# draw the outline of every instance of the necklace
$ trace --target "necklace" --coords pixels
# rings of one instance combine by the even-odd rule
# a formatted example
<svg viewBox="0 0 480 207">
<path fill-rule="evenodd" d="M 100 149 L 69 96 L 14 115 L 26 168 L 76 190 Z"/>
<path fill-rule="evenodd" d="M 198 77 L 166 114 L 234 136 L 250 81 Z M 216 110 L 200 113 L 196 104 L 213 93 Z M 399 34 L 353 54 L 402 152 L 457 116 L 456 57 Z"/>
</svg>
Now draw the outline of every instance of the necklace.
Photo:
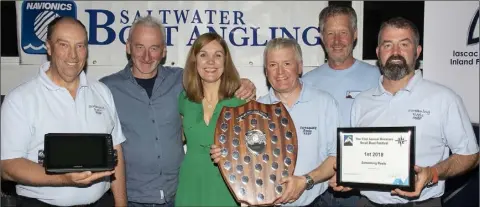
<svg viewBox="0 0 480 207">
<path fill-rule="evenodd" d="M 213 104 L 205 98 L 204 99 L 207 103 L 207 108 L 211 109 L 212 107 L 213 109 L 213 105 L 215 104 Z"/>
</svg>

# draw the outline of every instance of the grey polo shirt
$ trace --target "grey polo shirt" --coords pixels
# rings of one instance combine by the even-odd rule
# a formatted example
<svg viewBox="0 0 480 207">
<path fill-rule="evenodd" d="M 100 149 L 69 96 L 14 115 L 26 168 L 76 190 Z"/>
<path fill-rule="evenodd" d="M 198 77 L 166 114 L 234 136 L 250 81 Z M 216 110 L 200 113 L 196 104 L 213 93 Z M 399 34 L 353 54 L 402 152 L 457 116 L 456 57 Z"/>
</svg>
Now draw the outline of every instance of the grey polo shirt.
<svg viewBox="0 0 480 207">
<path fill-rule="evenodd" d="M 153 89 L 151 98 L 149 98 L 145 89 L 138 85 L 132 73 L 130 63 L 123 70 L 99 80 L 108 86 L 112 92 L 124 135 L 128 140 L 122 144 L 125 158 L 128 201 L 143 203 L 155 203 L 160 204 L 173 201 L 177 186 L 179 169 L 184 156 L 183 144 L 181 137 L 181 120 L 178 110 L 178 96 L 183 89 L 182 84 L 183 69 L 179 68 L 159 66 L 158 73 Z"/>
</svg>

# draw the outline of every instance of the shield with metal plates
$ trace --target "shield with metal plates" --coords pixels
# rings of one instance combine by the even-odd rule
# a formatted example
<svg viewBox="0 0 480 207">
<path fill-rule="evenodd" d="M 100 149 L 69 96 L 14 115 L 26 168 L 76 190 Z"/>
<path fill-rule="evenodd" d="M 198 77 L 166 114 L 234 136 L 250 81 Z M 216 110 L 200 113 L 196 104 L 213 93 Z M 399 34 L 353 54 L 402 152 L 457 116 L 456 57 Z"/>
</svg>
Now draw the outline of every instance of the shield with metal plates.
<svg viewBox="0 0 480 207">
<path fill-rule="evenodd" d="M 238 202 L 253 205 L 271 205 L 282 192 L 286 186 L 279 184 L 281 178 L 292 175 L 295 168 L 298 148 L 296 132 L 294 124 L 288 112 L 282 103 L 272 104 L 263 104 L 255 101 L 251 101 L 239 107 L 223 107 L 218 118 L 214 138 L 214 143 L 221 148 L 221 159 L 218 164 L 220 170 L 223 178 L 226 183 Z"/>
</svg>

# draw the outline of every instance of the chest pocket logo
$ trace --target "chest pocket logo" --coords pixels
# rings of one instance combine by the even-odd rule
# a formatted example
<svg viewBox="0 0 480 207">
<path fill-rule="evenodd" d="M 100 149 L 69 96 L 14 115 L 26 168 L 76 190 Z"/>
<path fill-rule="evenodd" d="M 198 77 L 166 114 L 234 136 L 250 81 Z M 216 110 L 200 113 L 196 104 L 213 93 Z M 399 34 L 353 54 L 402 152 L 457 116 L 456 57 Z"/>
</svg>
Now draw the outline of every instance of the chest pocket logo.
<svg viewBox="0 0 480 207">
<path fill-rule="evenodd" d="M 409 109 L 408 112 L 412 114 L 412 119 L 416 120 L 420 120 L 425 116 L 429 116 L 430 114 L 430 110 L 424 109 Z"/>
<path fill-rule="evenodd" d="M 101 115 L 102 115 L 105 110 L 105 107 L 104 106 L 90 105 L 89 104 L 89 108 L 94 110 L 96 114 Z"/>
<path fill-rule="evenodd" d="M 303 134 L 308 136 L 312 134 L 312 132 L 316 132 L 317 128 L 316 126 L 300 126 L 300 130 L 304 133 Z"/>
</svg>

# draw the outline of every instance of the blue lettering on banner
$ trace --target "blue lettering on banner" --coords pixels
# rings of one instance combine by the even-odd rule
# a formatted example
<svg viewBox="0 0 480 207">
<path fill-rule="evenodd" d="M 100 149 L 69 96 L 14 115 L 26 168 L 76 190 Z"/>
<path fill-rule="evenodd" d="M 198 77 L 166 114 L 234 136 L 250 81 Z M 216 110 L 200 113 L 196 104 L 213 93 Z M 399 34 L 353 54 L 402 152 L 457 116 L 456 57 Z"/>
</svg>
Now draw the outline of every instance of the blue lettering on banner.
<svg viewBox="0 0 480 207">
<path fill-rule="evenodd" d="M 76 18 L 77 13 L 76 4 L 72 1 L 24 1 L 22 4 L 21 37 L 21 47 L 24 52 L 28 54 L 47 54 L 45 42 L 47 38 L 47 28 L 49 23 L 59 16 L 70 16 Z"/>
<path fill-rule="evenodd" d="M 165 27 L 166 42 L 167 46 L 175 46 L 173 39 L 179 31 L 179 24 L 192 24 L 194 25 L 191 31 L 187 31 L 189 35 L 189 39 L 185 40 L 186 46 L 190 46 L 201 33 L 200 31 L 216 32 L 232 45 L 237 47 L 248 46 L 265 46 L 268 40 L 278 37 L 284 37 L 296 39 L 301 44 L 309 46 L 315 46 L 320 45 L 320 39 L 318 27 L 312 26 L 306 28 L 297 26 L 289 27 L 270 26 L 266 28 L 256 27 L 247 27 L 244 18 L 244 12 L 235 10 L 231 11 L 223 10 L 193 10 L 187 9 L 183 10 L 179 9 L 170 10 L 166 9 L 158 10 L 147 10 L 143 11 L 137 10 L 123 10 L 118 13 L 118 19 L 112 11 L 101 9 L 86 9 L 89 19 L 89 44 L 96 45 L 107 45 L 112 43 L 118 38 L 121 43 L 125 44 L 128 38 L 128 34 L 130 27 L 134 20 L 140 16 L 153 15 L 157 15 L 161 22 Z M 125 26 L 120 28 L 118 31 L 112 28 L 115 21 Z M 107 33 L 107 38 L 99 39 L 99 32 Z M 106 19 L 100 23 L 99 19 Z M 226 25 L 233 26 L 228 28 Z"/>
<path fill-rule="evenodd" d="M 84 10 L 88 20 L 88 37 L 90 45 L 106 45 L 111 44 L 116 41 L 126 44 L 130 28 L 135 19 L 141 16 L 156 15 L 165 26 L 166 46 L 176 46 L 173 39 L 178 37 L 178 32 L 187 33 L 189 39 L 184 40 L 186 46 L 190 46 L 203 31 L 215 32 L 222 36 L 227 42 L 236 47 L 253 46 L 265 46 L 268 40 L 279 37 L 286 37 L 296 39 L 301 45 L 312 46 L 320 45 L 320 39 L 318 27 L 313 26 L 305 27 L 296 26 L 288 27 L 283 27 L 276 25 L 269 25 L 268 27 L 246 26 L 244 11 L 232 10 L 219 10 L 209 9 L 205 10 L 189 9 L 136 10 L 129 10 L 113 11 L 106 9 L 89 8 Z M 77 14 L 77 7 L 73 1 L 24 1 L 22 7 L 22 49 L 29 54 L 46 54 L 46 48 L 44 43 L 46 38 L 46 28 L 49 22 L 58 16 L 71 16 L 76 18 Z M 193 24 L 191 31 L 180 31 L 179 24 Z M 114 23 L 120 24 L 120 27 Z"/>
</svg>

